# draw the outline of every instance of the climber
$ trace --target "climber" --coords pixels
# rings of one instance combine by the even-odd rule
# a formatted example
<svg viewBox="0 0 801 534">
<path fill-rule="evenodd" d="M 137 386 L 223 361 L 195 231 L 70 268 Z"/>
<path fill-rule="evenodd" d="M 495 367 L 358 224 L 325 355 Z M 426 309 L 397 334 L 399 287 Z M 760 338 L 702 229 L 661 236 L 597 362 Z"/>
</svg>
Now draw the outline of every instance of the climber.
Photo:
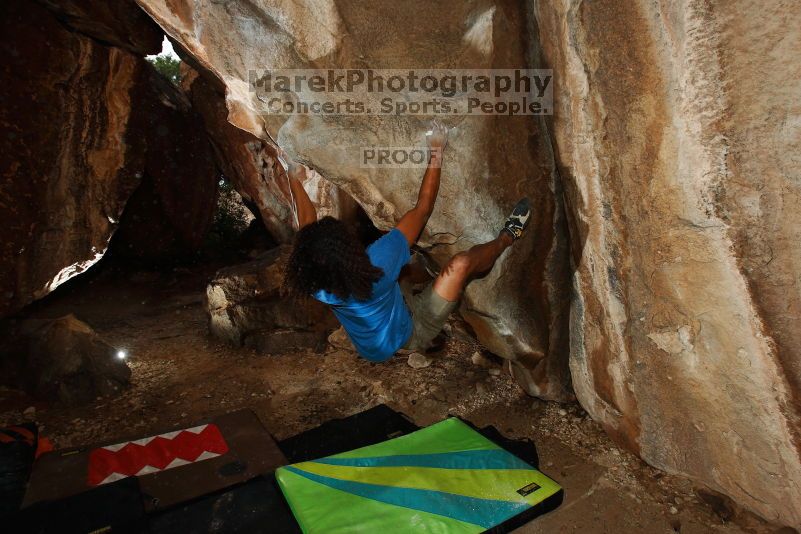
<svg viewBox="0 0 801 534">
<path fill-rule="evenodd" d="M 290 195 L 296 207 L 298 230 L 285 275 L 285 285 L 289 291 L 298 295 L 309 295 L 330 306 L 348 334 L 358 352 L 367 359 L 376 362 L 385 361 L 400 349 L 424 351 L 439 333 L 451 312 L 455 309 L 465 286 L 472 278 L 488 273 L 501 254 L 521 236 L 528 223 L 530 212 L 528 200 L 524 199 L 517 204 L 496 238 L 453 256 L 435 279 L 421 293 L 404 298 L 398 280 L 401 268 L 410 261 L 410 248 L 417 240 L 433 211 L 440 183 L 442 155 L 448 140 L 448 130 L 435 122 L 427 136 L 430 156 L 415 206 L 403 215 L 395 228 L 365 248 L 348 225 L 330 216 L 317 220 L 315 209 L 301 184 L 305 176 L 305 167 L 290 163 L 288 175 Z"/>
</svg>

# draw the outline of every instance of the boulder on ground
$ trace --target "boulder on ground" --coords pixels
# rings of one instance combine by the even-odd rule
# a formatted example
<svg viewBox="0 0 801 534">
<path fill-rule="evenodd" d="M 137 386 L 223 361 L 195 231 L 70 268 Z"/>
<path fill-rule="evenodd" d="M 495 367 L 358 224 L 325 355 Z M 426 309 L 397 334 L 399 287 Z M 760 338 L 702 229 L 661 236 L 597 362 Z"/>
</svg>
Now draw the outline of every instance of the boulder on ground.
<svg viewBox="0 0 801 534">
<path fill-rule="evenodd" d="M 269 251 L 254 261 L 220 270 L 207 287 L 206 300 L 210 321 L 209 326 L 211 334 L 236 346 L 249 346 L 263 352 L 282 352 L 295 348 L 319 348 L 325 342 L 327 335 L 337 324 L 335 317 L 326 306 L 312 299 L 297 300 L 282 293 L 283 269 L 289 253 L 289 246 L 282 246 Z"/>
<path fill-rule="evenodd" d="M 328 344 L 332 346 L 334 349 L 352 351 L 356 350 L 353 344 L 343 326 L 341 326 L 332 332 L 327 338 Z"/>
<path fill-rule="evenodd" d="M 0 367 L 4 383 L 9 386 L 23 389 L 39 399 L 71 405 L 77 405 L 92 401 L 97 397 L 116 394 L 129 384 L 131 372 L 124 360 L 118 357 L 118 349 L 108 344 L 88 325 L 71 314 L 52 320 L 27 320 L 14 329 L 0 348 Z"/>
</svg>

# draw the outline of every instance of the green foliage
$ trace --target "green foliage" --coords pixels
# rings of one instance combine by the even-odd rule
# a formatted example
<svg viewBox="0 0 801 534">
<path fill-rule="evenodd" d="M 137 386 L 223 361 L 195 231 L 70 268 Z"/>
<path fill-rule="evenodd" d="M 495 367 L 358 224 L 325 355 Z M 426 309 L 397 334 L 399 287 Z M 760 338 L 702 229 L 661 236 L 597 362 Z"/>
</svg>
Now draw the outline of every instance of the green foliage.
<svg viewBox="0 0 801 534">
<path fill-rule="evenodd" d="M 180 75 L 180 67 L 181 61 L 166 55 L 160 55 L 148 60 L 154 65 L 155 69 L 169 80 L 176 85 L 180 85 L 181 80 Z"/>
</svg>

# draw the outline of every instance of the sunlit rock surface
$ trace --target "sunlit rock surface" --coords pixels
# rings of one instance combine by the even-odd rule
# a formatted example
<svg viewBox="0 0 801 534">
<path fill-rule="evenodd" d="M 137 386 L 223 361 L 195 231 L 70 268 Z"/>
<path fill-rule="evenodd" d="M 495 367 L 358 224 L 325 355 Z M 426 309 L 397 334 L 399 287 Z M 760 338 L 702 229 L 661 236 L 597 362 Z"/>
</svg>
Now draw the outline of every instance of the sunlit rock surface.
<svg viewBox="0 0 801 534">
<path fill-rule="evenodd" d="M 445 9 L 436 3 L 383 1 L 359 2 L 303 1 L 265 3 L 138 0 L 203 75 L 214 79 L 225 89 L 228 122 L 254 137 L 249 151 L 273 150 L 276 144 L 351 195 L 380 229 L 390 229 L 414 202 L 423 169 L 369 169 L 360 167 L 359 146 L 423 146 L 429 119 L 418 116 L 265 117 L 260 103 L 248 85 L 250 69 L 354 67 L 359 68 L 509 68 L 530 66 L 525 12 L 519 2 L 453 2 Z M 566 249 L 549 140 L 541 124 L 529 117 L 455 116 L 447 124 L 457 127 L 449 142 L 438 205 L 421 240 L 442 261 L 455 252 L 494 238 L 517 199 L 528 195 L 535 206 L 530 233 L 503 257 L 488 278 L 472 283 L 464 295 L 462 311 L 482 342 L 494 352 L 513 361 L 517 375 L 530 393 L 553 399 L 570 399 L 566 336 Z M 270 190 L 259 202 L 260 209 L 277 199 L 282 205 L 274 209 L 275 220 L 287 220 L 286 200 L 276 194 L 275 174 L 256 171 L 241 172 L 240 192 L 252 199 L 259 188 Z"/>
<path fill-rule="evenodd" d="M 772 1 L 558 1 L 534 3 L 544 55 L 556 74 L 555 145 L 570 212 L 574 293 L 571 309 L 571 368 L 574 388 L 581 403 L 612 435 L 658 468 L 689 475 L 733 497 L 736 502 L 780 523 L 801 526 L 801 278 L 801 59 L 801 12 L 796 5 Z"/>
</svg>

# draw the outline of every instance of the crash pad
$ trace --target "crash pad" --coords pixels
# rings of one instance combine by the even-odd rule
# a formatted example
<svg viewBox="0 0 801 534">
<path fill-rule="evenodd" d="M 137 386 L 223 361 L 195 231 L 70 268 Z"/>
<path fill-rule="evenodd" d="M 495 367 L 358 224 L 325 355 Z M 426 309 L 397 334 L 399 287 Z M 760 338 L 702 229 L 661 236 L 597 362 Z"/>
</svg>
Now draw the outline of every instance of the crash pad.
<svg viewBox="0 0 801 534">
<path fill-rule="evenodd" d="M 104 486 L 129 477 L 136 477 L 143 496 L 145 511 L 161 509 L 270 473 L 277 467 L 288 463 L 270 435 L 252 411 L 240 410 L 189 426 L 143 437 L 137 437 L 91 446 L 59 450 L 44 454 L 34 463 L 23 507 L 44 501 L 54 501 Z"/>
<path fill-rule="evenodd" d="M 405 435 L 353 450 L 279 468 L 276 472 L 276 479 L 301 529 L 306 533 L 407 532 L 477 533 L 490 530 L 522 516 L 528 520 L 559 505 L 563 493 L 558 484 L 529 464 L 489 439 L 458 418 L 449 419 Z"/>
</svg>

